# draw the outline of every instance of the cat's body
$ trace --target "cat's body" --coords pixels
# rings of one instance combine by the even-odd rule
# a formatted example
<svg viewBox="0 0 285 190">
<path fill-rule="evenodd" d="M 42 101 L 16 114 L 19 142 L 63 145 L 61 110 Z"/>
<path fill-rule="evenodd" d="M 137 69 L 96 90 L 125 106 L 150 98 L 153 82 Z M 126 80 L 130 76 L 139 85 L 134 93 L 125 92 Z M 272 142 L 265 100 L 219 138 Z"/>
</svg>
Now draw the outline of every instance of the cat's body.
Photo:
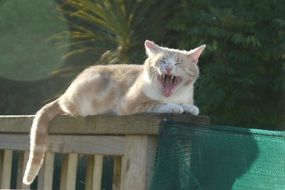
<svg viewBox="0 0 285 190">
<path fill-rule="evenodd" d="M 119 115 L 126 115 L 144 112 L 167 113 L 176 113 L 189 112 L 195 115 L 199 114 L 199 109 L 193 105 L 193 95 L 194 83 L 199 75 L 199 70 L 197 66 L 198 59 L 205 46 L 201 46 L 191 51 L 183 51 L 161 47 L 149 41 L 145 41 L 145 45 L 148 57 L 143 65 L 122 65 L 92 66 L 83 71 L 71 84 L 64 94 L 54 101 L 46 105 L 37 112 L 31 130 L 31 141 L 30 154 L 23 180 L 24 184 L 30 184 L 38 173 L 44 159 L 45 150 L 45 146 L 47 139 L 47 131 L 49 123 L 56 115 L 65 114 L 80 116 L 96 115 L 106 113 L 113 113 Z"/>
</svg>

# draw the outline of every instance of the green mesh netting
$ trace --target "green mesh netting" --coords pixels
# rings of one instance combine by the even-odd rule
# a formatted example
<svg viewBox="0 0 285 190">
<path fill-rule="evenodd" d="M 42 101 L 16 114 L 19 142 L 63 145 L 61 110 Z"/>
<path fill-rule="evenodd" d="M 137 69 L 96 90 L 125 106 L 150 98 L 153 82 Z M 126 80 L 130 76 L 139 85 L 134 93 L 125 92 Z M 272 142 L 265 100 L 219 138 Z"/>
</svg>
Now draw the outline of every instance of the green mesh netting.
<svg viewBox="0 0 285 190">
<path fill-rule="evenodd" d="M 153 173 L 150 190 L 252 190 L 285 190 L 285 132 L 281 132 L 252 129 L 245 129 L 221 126 L 213 126 L 209 127 L 203 126 L 193 126 L 188 124 L 176 123 L 168 123 L 161 128 L 159 140 L 159 146 L 157 154 L 156 162 Z"/>
</svg>

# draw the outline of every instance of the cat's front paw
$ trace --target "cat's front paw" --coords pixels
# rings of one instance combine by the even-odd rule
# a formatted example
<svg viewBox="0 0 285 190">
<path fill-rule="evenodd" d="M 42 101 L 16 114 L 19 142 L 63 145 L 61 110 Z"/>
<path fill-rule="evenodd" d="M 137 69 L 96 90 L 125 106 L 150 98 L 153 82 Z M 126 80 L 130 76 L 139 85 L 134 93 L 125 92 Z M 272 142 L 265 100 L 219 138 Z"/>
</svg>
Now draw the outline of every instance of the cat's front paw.
<svg viewBox="0 0 285 190">
<path fill-rule="evenodd" d="M 184 112 L 193 114 L 194 115 L 198 115 L 199 113 L 199 108 L 194 105 L 186 104 L 181 104 L 182 108 L 183 108 Z"/>
<path fill-rule="evenodd" d="M 158 109 L 157 110 L 158 113 L 175 113 L 182 114 L 184 110 L 183 109 L 181 105 L 171 103 L 167 103 L 167 104 L 160 105 Z"/>
</svg>

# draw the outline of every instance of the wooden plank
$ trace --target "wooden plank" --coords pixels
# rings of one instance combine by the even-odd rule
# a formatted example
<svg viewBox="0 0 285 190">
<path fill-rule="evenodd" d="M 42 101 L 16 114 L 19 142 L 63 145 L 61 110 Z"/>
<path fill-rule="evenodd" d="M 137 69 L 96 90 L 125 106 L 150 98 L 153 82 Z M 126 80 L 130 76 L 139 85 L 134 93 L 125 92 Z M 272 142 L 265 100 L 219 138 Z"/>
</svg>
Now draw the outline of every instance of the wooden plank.
<svg viewBox="0 0 285 190">
<path fill-rule="evenodd" d="M 68 153 L 73 152 L 87 154 L 92 154 L 113 155 L 122 155 L 124 151 L 124 137 L 122 136 L 106 136 L 102 135 L 94 136 L 89 135 L 83 136 L 71 136 L 65 135 L 63 136 L 55 135 L 49 138 L 50 139 L 48 149 L 49 150 L 57 152 L 61 152 L 65 153 L 66 152 Z"/>
<path fill-rule="evenodd" d="M 29 154 L 26 150 L 25 152 L 21 152 L 18 157 L 18 161 L 17 174 L 17 183 L 16 185 L 17 189 L 29 189 L 29 186 L 22 183 L 23 176 L 26 165 L 28 158 Z"/>
<path fill-rule="evenodd" d="M 92 190 L 93 173 L 94 165 L 94 156 L 92 155 L 88 156 L 87 157 L 87 162 L 86 171 L 85 186 L 85 190 Z"/>
<path fill-rule="evenodd" d="M 18 155 L 18 159 L 17 174 L 17 180 L 16 180 L 17 182 L 16 187 L 17 189 L 21 188 L 22 184 L 22 180 L 24 167 L 25 167 L 23 162 L 24 158 L 24 152 L 22 152 Z"/>
<path fill-rule="evenodd" d="M 88 190 L 101 190 L 101 183 L 103 167 L 103 155 L 96 155 L 90 157 L 89 160 L 87 167 L 86 180 L 86 184 L 85 189 Z"/>
<path fill-rule="evenodd" d="M 156 138 L 153 136 L 146 136 L 148 135 L 140 136 L 135 136 L 131 135 L 126 137 L 126 144 L 125 155 L 123 156 L 122 169 L 122 177 L 121 190 L 147 190 L 150 184 L 151 170 L 153 164 L 154 164 L 156 146 Z"/>
<path fill-rule="evenodd" d="M 95 158 L 94 162 L 94 166 L 93 181 L 93 190 L 101 190 L 101 183 L 103 167 L 103 155 L 95 155 L 94 160 Z"/>
<path fill-rule="evenodd" d="M 209 120 L 207 116 L 194 116 L 190 114 L 184 114 L 180 115 L 174 114 L 140 114 L 124 116 L 106 115 L 100 115 L 89 117 L 84 118 L 80 117 L 60 116 L 55 118 L 52 122 L 49 128 L 49 134 L 86 134 L 88 135 L 93 134 L 148 134 L 153 135 L 158 133 L 160 123 L 165 120 L 172 121 L 189 123 L 203 125 L 208 124 Z M 0 133 L 29 133 L 33 118 L 33 116 L 0 116 Z"/>
<path fill-rule="evenodd" d="M 71 154 L 65 155 L 62 166 L 61 172 L 60 189 L 61 190 L 75 190 L 76 183 L 76 179 L 77 163 L 78 155 L 73 153 Z"/>
<path fill-rule="evenodd" d="M 10 187 L 11 177 L 12 161 L 13 151 L 11 150 L 4 150 L 3 163 L 2 171 L 1 186 L 2 189 L 9 189 Z"/>
<path fill-rule="evenodd" d="M 0 133 L 4 132 L 19 133 L 29 133 L 30 131 L 30 130 L 34 116 L 32 115 L 4 115 L 0 116 Z"/>
<path fill-rule="evenodd" d="M 37 189 L 44 190 L 52 190 L 53 177 L 54 163 L 54 153 L 47 152 L 45 155 L 45 158 L 44 163 L 40 171 L 38 178 L 38 182 Z"/>
<path fill-rule="evenodd" d="M 122 161 L 122 157 L 120 156 L 116 156 L 115 158 L 114 156 L 114 161 L 113 176 L 113 183 L 112 190 L 120 190 L 121 186 L 121 175 Z"/>
<path fill-rule="evenodd" d="M 113 136 L 99 135 L 95 136 L 89 135 L 76 135 L 78 136 L 72 135 L 49 135 L 49 142 L 47 147 L 47 151 L 51 152 L 68 153 L 77 152 L 75 153 L 91 154 L 114 155 L 124 155 L 124 136 Z M 29 136 L 22 134 L 0 134 L 0 149 L 28 150 L 29 150 Z"/>
<path fill-rule="evenodd" d="M 3 166 L 4 152 L 4 150 L 0 150 L 0 180 L 1 178 L 0 183 L 0 188 L 2 183 L 2 178 Z"/>
</svg>

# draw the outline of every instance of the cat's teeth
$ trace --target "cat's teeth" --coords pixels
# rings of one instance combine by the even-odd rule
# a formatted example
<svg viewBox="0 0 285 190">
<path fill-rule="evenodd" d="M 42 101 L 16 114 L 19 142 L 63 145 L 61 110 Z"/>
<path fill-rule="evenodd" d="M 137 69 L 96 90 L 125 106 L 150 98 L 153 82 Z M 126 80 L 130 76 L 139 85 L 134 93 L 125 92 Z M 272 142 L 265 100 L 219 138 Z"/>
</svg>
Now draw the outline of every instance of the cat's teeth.
<svg viewBox="0 0 285 190">
<path fill-rule="evenodd" d="M 174 80 L 175 76 L 171 76 L 173 77 L 170 79 Z"/>
</svg>

